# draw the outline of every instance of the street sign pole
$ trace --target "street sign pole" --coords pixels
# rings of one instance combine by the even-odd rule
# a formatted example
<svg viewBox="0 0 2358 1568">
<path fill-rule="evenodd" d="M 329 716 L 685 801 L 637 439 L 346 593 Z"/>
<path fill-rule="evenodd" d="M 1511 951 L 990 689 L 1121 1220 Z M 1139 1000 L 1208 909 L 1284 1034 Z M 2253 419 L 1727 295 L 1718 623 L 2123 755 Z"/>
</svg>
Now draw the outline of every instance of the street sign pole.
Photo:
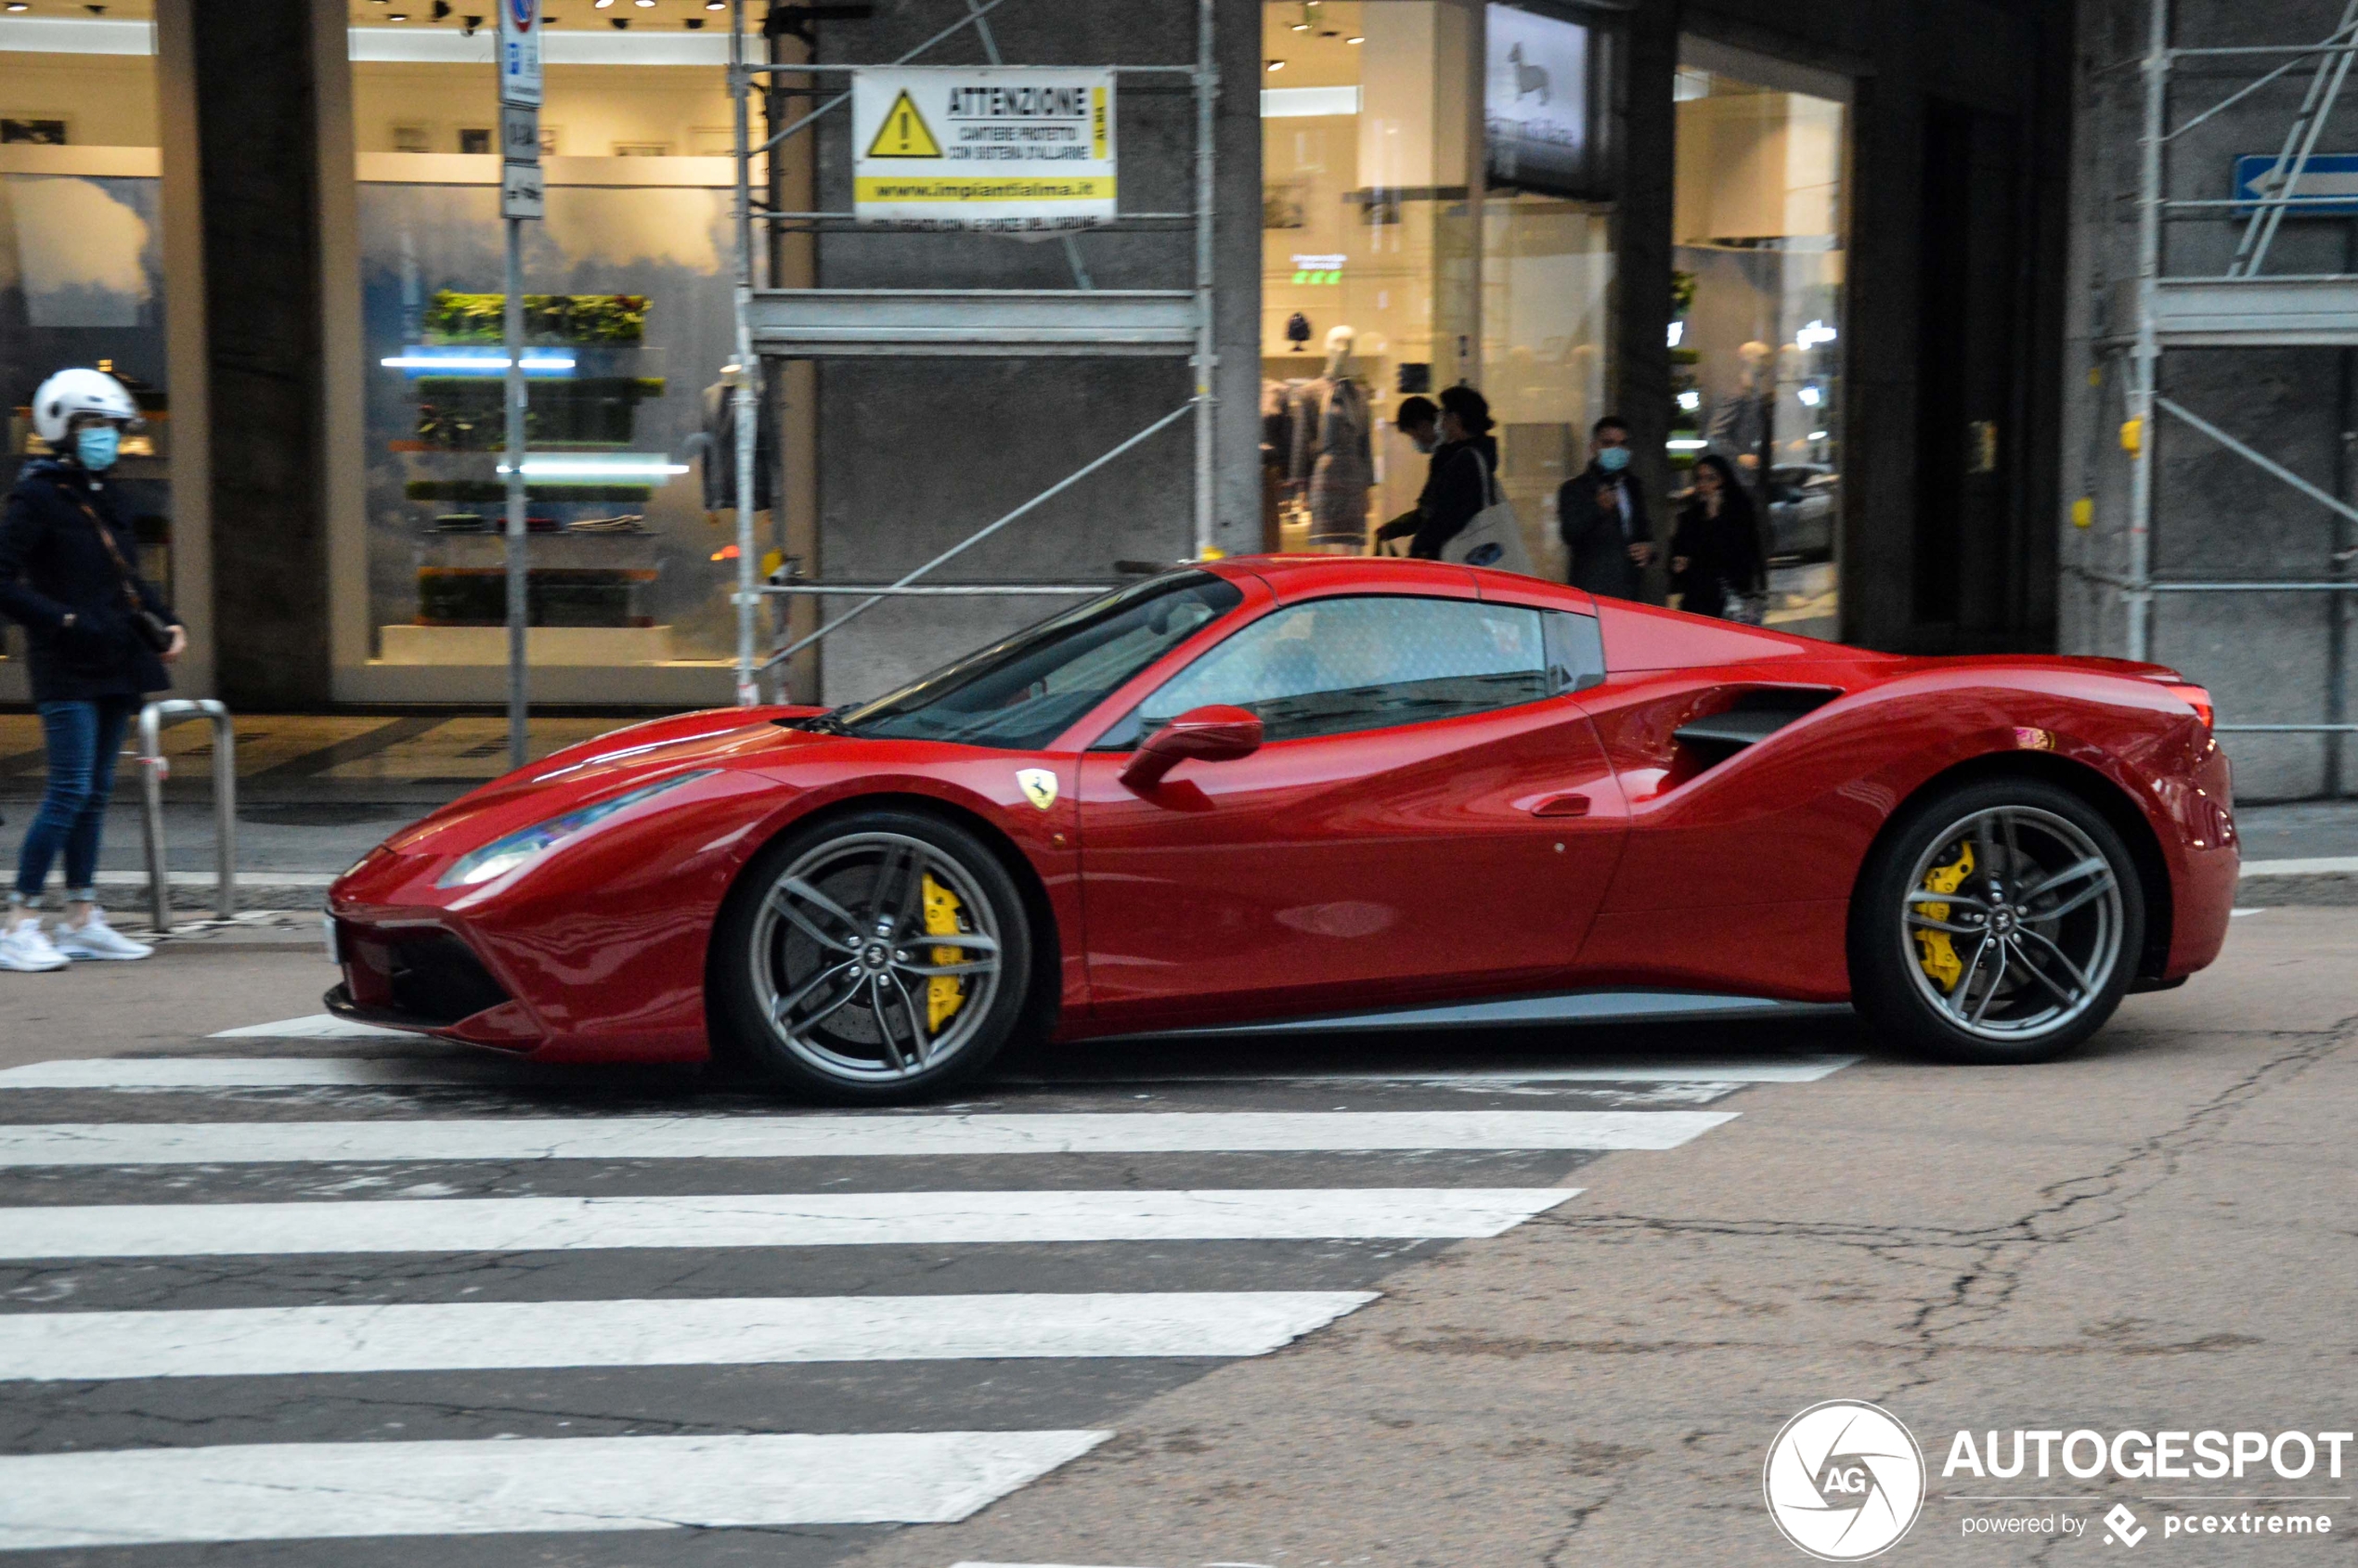
<svg viewBox="0 0 2358 1568">
<path fill-rule="evenodd" d="M 538 0 L 499 0 L 499 61 L 502 155 L 501 209 L 505 232 L 504 306 L 506 619 L 508 635 L 508 730 L 510 768 L 522 768 L 528 759 L 528 571 L 527 477 L 525 472 L 528 396 L 522 356 L 525 337 L 522 245 L 524 222 L 542 216 L 543 198 L 538 123 L 541 82 Z"/>
</svg>

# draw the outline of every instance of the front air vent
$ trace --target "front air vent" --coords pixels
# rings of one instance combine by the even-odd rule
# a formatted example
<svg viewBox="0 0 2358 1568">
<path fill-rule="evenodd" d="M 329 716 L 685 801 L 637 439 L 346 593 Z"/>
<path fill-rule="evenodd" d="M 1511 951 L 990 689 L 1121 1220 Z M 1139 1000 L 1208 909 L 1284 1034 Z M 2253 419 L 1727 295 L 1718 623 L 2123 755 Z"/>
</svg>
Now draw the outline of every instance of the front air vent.
<svg viewBox="0 0 2358 1568">
<path fill-rule="evenodd" d="M 1789 724 L 1844 694 L 1840 690 L 1822 688 L 1764 688 L 1743 692 L 1727 708 L 1687 722 L 1674 732 L 1674 740 L 1690 753 L 1702 769 L 1717 765 Z"/>
</svg>

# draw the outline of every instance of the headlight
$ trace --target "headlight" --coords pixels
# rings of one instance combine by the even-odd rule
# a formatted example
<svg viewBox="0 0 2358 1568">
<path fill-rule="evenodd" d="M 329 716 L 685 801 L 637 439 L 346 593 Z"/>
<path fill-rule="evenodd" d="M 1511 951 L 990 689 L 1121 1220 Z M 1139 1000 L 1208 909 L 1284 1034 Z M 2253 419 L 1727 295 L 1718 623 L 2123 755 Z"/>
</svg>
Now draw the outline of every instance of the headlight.
<svg viewBox="0 0 2358 1568">
<path fill-rule="evenodd" d="M 718 771 L 710 768 L 680 773 L 505 836 L 457 860 L 437 881 L 437 888 L 468 887 L 492 881 L 531 862 L 557 846 L 611 816 L 660 795 Z"/>
</svg>

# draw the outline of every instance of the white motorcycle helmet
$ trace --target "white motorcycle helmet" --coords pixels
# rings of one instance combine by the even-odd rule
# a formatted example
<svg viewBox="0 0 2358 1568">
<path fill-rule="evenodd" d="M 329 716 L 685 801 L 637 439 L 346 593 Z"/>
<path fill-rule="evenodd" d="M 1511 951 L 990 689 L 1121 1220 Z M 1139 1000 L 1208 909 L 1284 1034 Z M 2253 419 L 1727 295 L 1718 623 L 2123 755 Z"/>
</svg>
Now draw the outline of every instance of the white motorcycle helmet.
<svg viewBox="0 0 2358 1568">
<path fill-rule="evenodd" d="M 54 447 L 64 441 L 74 417 L 93 413 L 136 430 L 142 423 L 135 399 L 125 387 L 112 376 L 94 369 L 69 369 L 58 371 L 43 382 L 33 396 L 32 410 L 35 430 L 41 439 Z"/>
</svg>

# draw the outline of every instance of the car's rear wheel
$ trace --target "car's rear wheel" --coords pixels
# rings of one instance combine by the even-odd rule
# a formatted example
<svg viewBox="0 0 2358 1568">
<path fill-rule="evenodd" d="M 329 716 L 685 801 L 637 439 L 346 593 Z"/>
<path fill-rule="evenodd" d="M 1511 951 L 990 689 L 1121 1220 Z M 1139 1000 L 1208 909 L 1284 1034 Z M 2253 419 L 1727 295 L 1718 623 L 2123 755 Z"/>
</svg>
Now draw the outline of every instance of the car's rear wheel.
<svg viewBox="0 0 2358 1568">
<path fill-rule="evenodd" d="M 2136 869 L 2125 843 L 2101 813 L 2068 790 L 2031 778 L 1999 778 L 1960 786 L 1911 807 L 1870 858 L 1852 902 L 1849 945 L 1854 1000 L 1868 1020 L 1947 1060 L 1978 1063 L 2028 1062 L 2049 1058 L 2082 1042 L 2109 1019 L 2128 989 L 2143 942 L 2144 908 Z"/>
<path fill-rule="evenodd" d="M 893 1103 L 919 1098 L 971 1078 L 1005 1044 L 1022 1015 L 1030 965 L 1030 942 L 1022 901 L 1012 876 L 987 846 L 955 824 L 917 812 L 878 810 L 841 816 L 786 836 L 754 862 L 716 929 L 710 978 L 717 1046 L 777 1086 L 811 1097 L 849 1103 Z"/>
</svg>

